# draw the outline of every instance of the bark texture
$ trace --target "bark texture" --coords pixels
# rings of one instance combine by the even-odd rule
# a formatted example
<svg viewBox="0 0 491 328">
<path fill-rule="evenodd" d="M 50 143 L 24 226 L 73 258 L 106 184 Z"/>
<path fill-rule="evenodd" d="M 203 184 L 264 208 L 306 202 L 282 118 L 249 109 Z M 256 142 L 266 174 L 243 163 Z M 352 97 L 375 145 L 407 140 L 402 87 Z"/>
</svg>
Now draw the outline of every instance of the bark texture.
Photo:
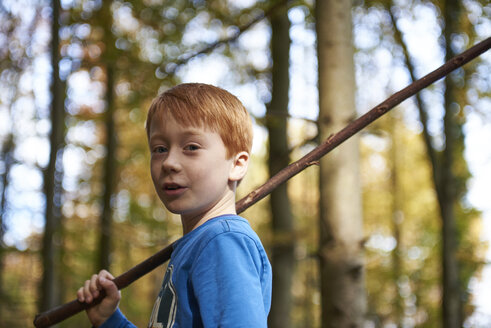
<svg viewBox="0 0 491 328">
<path fill-rule="evenodd" d="M 403 321 L 405 308 L 404 305 L 404 300 L 401 296 L 403 291 L 399 288 L 400 279 L 403 275 L 403 259 L 401 255 L 403 254 L 402 243 L 402 233 L 401 225 L 404 219 L 404 212 L 403 205 L 404 203 L 401 178 L 397 169 L 403 165 L 401 157 L 402 155 L 401 145 L 399 141 L 398 131 L 398 118 L 395 117 L 395 112 L 388 115 L 390 124 L 389 131 L 391 138 L 390 160 L 391 166 L 391 182 L 390 189 L 392 196 L 392 219 L 391 224 L 393 236 L 396 242 L 394 248 L 391 253 L 392 265 L 392 283 L 394 286 L 395 293 L 393 301 L 394 307 L 394 311 L 393 315 L 395 320 L 395 326 L 398 328 L 403 327 Z"/>
<path fill-rule="evenodd" d="M 46 201 L 45 214 L 45 226 L 42 251 L 43 271 L 41 286 L 40 309 L 46 310 L 60 303 L 60 286 L 59 273 L 60 257 L 61 235 L 61 196 L 63 172 L 61 163 L 63 150 L 64 138 L 64 102 L 65 86 L 59 75 L 59 62 L 60 58 L 59 49 L 59 23 L 60 5 L 59 1 L 53 1 L 52 25 L 51 58 L 52 72 L 51 93 L 52 97 L 51 104 L 51 115 L 50 154 L 48 166 L 44 173 L 44 189 Z"/>
<path fill-rule="evenodd" d="M 463 143 L 461 124 L 458 120 L 458 115 L 461 110 L 456 99 L 458 88 L 456 84 L 458 78 L 453 74 L 449 74 L 445 79 L 445 90 L 444 97 L 445 105 L 444 124 L 445 146 L 442 159 L 439 202 L 442 220 L 443 240 L 442 247 L 443 255 L 443 327 L 450 328 L 462 327 L 463 320 L 462 305 L 462 299 L 459 274 L 459 263 L 456 255 L 458 242 L 457 236 L 456 215 L 455 209 L 457 202 L 457 178 L 454 172 L 456 156 Z M 443 3 L 445 47 L 445 60 L 447 61 L 454 56 L 451 44 L 453 35 L 458 33 L 459 19 L 461 10 L 459 0 L 448 0 Z"/>
<path fill-rule="evenodd" d="M 363 238 L 359 162 L 358 136 L 354 136 L 342 146 L 332 151 L 330 156 L 321 159 L 320 164 L 320 238 L 319 253 L 321 280 L 322 327 L 362 327 L 366 308 L 366 300 L 364 282 Z M 351 1 L 341 0 L 319 0 L 316 4 L 316 24 L 318 45 L 319 91 L 319 125 L 321 140 L 341 129 L 355 118 L 355 85 L 352 38 Z"/>
<path fill-rule="evenodd" d="M 106 106 L 104 119 L 105 123 L 106 140 L 105 141 L 106 155 L 104 161 L 104 192 L 102 196 L 102 211 L 100 219 L 100 230 L 98 270 L 104 269 L 110 270 L 111 261 L 113 226 L 112 222 L 113 211 L 111 202 L 116 185 L 117 169 L 116 150 L 117 152 L 117 135 L 115 119 L 115 106 L 114 87 L 116 79 L 116 73 L 114 67 L 117 59 L 115 53 L 116 53 L 114 36 L 111 30 L 113 21 L 110 2 L 105 2 L 101 9 L 101 16 L 103 20 L 104 37 L 106 48 L 103 56 L 104 64 L 106 71 L 106 90 L 105 94 Z"/>
<path fill-rule="evenodd" d="M 6 213 L 7 205 L 7 193 L 9 182 L 9 173 L 14 161 L 13 153 L 15 148 L 14 143 L 13 134 L 9 133 L 6 140 L 2 146 L 2 162 L 4 166 L 3 172 L 1 178 L 1 183 L 2 189 L 0 199 L 0 318 L 4 318 L 4 312 L 7 306 L 6 296 L 4 282 L 4 273 L 5 267 L 4 258 L 6 254 L 7 247 L 5 244 L 3 239 L 6 231 L 6 227 L 4 217 L 4 213 Z"/>
<path fill-rule="evenodd" d="M 104 166 L 104 188 L 102 212 L 100 222 L 101 232 L 99 246 L 99 269 L 110 269 L 112 244 L 112 215 L 113 213 L 111 201 L 114 192 L 115 186 L 117 164 L 116 159 L 116 150 L 117 146 L 116 133 L 114 118 L 114 97 L 113 93 L 114 85 L 114 71 L 110 62 L 106 69 L 107 86 L 106 97 L 106 102 L 107 106 L 105 115 L 106 137 L 106 154 Z"/>
<path fill-rule="evenodd" d="M 286 7 L 282 7 L 270 18 L 272 29 L 271 47 L 272 57 L 272 99 L 267 109 L 267 127 L 269 134 L 269 157 L 268 161 L 269 175 L 273 176 L 290 163 L 287 130 L 287 126 L 289 95 L 289 59 L 290 43 L 289 30 L 290 26 Z M 293 218 L 287 190 L 287 183 L 282 183 L 271 194 L 270 203 L 271 207 L 273 242 L 270 252 L 274 278 L 273 282 L 272 305 L 267 325 L 272 328 L 286 328 L 291 327 L 292 294 L 291 289 L 294 271 L 294 231 Z"/>
<path fill-rule="evenodd" d="M 423 129 L 423 135 L 429 160 L 430 160 L 442 223 L 442 319 L 443 327 L 461 327 L 463 320 L 461 289 L 461 285 L 459 277 L 459 265 L 456 254 L 458 244 L 455 209 L 457 199 L 456 180 L 453 170 L 457 149 L 461 141 L 461 127 L 457 121 L 458 104 L 456 99 L 457 89 L 450 73 L 445 79 L 444 105 L 445 109 L 443 133 L 445 140 L 445 146 L 441 155 L 433 147 L 428 125 L 428 110 L 425 105 L 420 94 L 416 95 L 415 99 Z M 459 31 L 459 26 L 460 5 L 458 0 L 443 1 L 444 35 L 445 61 L 450 60 L 454 55 L 451 46 L 451 36 Z M 393 9 L 389 9 L 390 15 L 395 33 L 395 38 L 403 51 L 405 62 L 412 80 L 416 80 L 414 69 L 408 48 L 403 39 L 402 33 L 398 28 Z"/>
</svg>

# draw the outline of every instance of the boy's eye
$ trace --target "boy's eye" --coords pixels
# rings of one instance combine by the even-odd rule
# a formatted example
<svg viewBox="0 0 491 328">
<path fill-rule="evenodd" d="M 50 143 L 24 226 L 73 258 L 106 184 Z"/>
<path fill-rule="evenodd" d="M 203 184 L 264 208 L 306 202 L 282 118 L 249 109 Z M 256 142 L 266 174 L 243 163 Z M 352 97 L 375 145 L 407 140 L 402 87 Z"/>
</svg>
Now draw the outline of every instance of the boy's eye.
<svg viewBox="0 0 491 328">
<path fill-rule="evenodd" d="M 188 145 L 184 148 L 185 150 L 194 151 L 199 149 L 200 148 L 199 146 L 194 144 L 189 144 L 191 145 Z"/>
<path fill-rule="evenodd" d="M 155 147 L 154 150 L 155 153 L 163 153 L 167 152 L 167 148 L 166 148 L 162 146 L 157 146 L 159 147 Z"/>
</svg>

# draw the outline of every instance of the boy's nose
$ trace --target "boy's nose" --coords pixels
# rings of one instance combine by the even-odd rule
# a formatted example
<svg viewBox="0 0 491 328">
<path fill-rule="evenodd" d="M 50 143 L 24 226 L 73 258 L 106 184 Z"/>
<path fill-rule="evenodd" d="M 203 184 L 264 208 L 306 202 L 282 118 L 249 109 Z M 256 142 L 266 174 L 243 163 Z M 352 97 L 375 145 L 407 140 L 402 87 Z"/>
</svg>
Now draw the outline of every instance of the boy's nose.
<svg viewBox="0 0 491 328">
<path fill-rule="evenodd" d="M 174 151 L 169 151 L 169 152 L 162 162 L 162 167 L 164 171 L 168 172 L 175 171 L 179 171 L 181 168 L 180 162 L 177 153 L 176 155 Z"/>
</svg>

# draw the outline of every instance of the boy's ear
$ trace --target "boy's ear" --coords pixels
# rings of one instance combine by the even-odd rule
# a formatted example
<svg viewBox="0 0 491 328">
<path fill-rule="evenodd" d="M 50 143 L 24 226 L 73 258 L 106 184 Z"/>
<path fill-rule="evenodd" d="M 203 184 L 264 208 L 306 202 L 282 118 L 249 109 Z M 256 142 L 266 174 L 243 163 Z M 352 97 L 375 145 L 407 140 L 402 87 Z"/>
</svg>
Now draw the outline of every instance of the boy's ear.
<svg viewBox="0 0 491 328">
<path fill-rule="evenodd" d="M 250 156 L 248 152 L 243 151 L 235 155 L 234 158 L 233 166 L 230 171 L 229 176 L 229 180 L 232 181 L 240 181 L 246 174 L 248 167 L 249 162 L 249 158 Z"/>
</svg>

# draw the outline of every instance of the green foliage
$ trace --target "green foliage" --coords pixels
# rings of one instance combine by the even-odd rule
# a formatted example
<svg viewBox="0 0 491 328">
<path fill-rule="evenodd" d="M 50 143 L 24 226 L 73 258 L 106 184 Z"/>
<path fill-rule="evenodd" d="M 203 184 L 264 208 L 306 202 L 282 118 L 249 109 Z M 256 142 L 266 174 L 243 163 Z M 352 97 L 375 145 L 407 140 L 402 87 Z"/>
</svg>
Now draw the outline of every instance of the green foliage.
<svg viewBox="0 0 491 328">
<path fill-rule="evenodd" d="M 428 323 L 430 327 L 439 324 L 440 289 L 438 283 L 440 275 L 440 223 L 435 195 L 432 184 L 431 173 L 420 136 L 406 127 L 400 115 L 383 118 L 378 122 L 376 134 L 362 138 L 362 160 L 364 207 L 364 214 L 367 240 L 367 286 L 370 308 L 370 317 L 384 325 L 390 323 L 396 324 L 410 320 L 418 325 Z M 403 312 L 396 317 L 395 304 L 401 304 Z M 396 175 L 397 183 L 393 182 Z"/>
</svg>

